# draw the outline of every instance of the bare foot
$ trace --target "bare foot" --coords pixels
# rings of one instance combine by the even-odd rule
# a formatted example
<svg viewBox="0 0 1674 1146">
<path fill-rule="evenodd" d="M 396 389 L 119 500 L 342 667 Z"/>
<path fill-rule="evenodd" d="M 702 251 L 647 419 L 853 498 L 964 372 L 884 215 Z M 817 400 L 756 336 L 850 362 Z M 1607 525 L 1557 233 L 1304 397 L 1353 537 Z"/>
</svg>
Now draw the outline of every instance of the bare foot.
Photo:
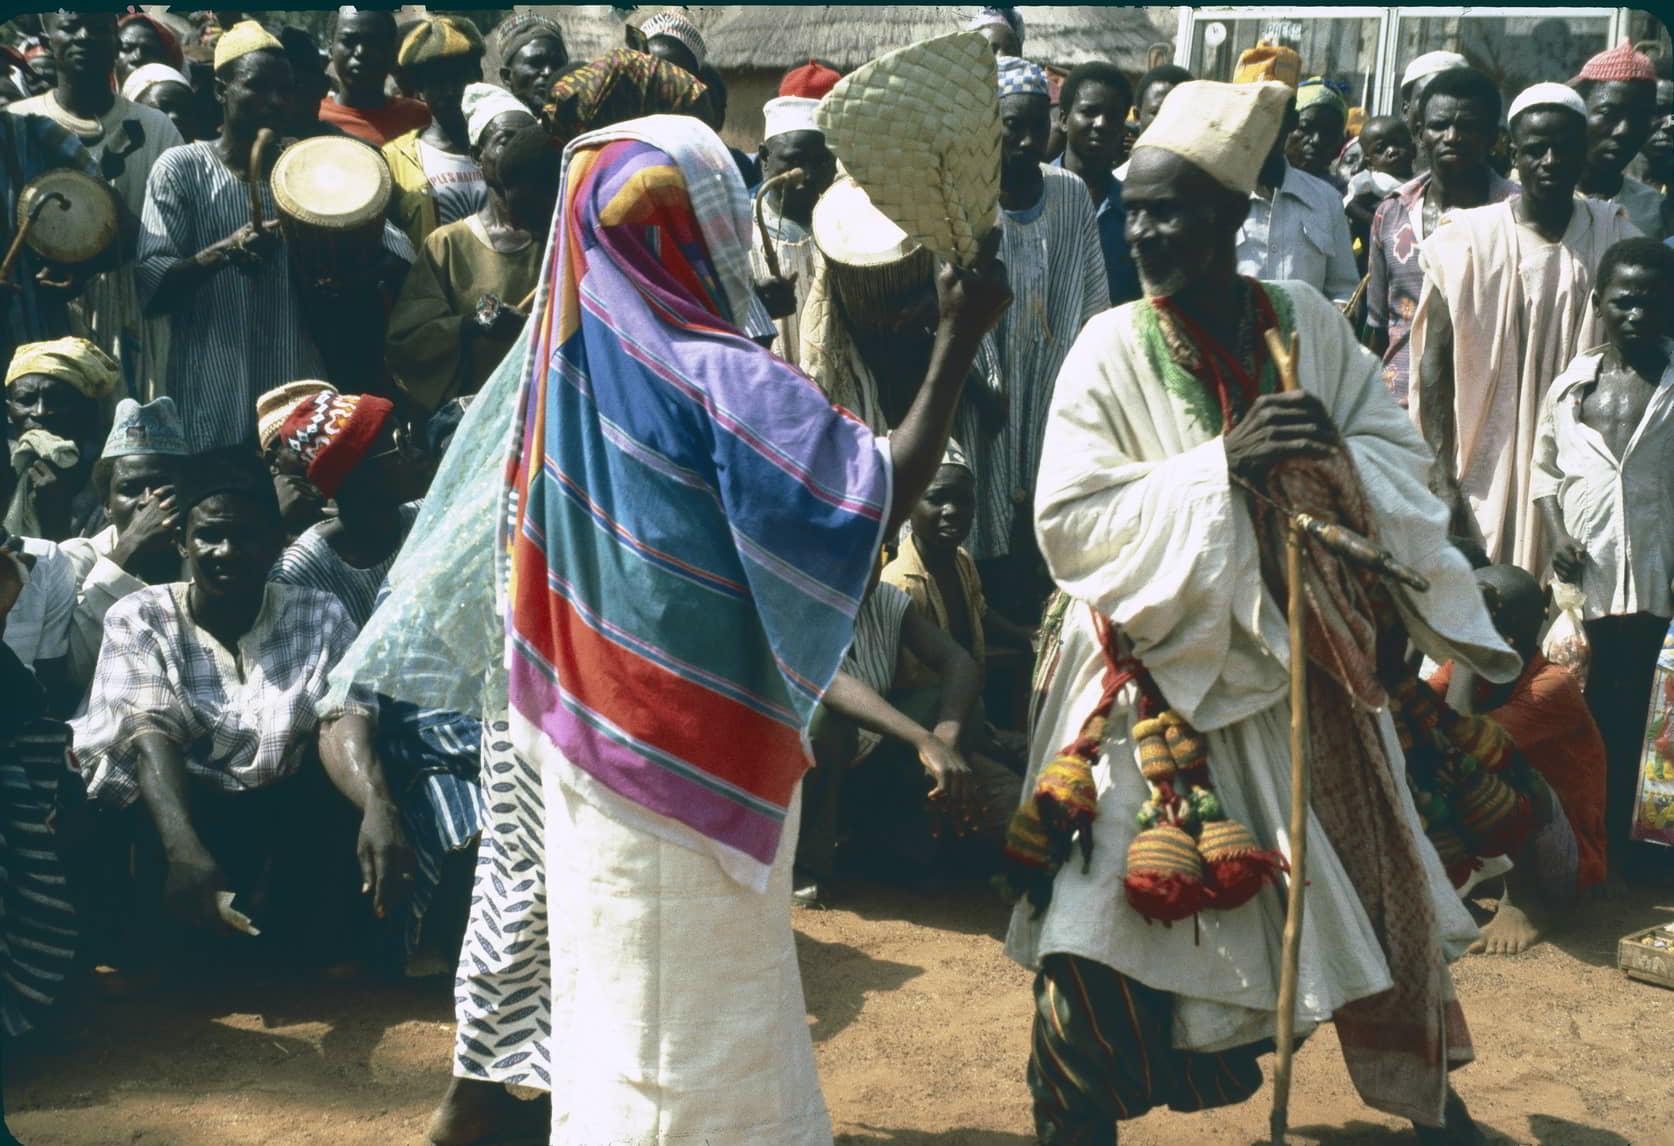
<svg viewBox="0 0 1674 1146">
<path fill-rule="evenodd" d="M 1508 899 L 1502 899 L 1494 917 L 1481 930 L 1481 937 L 1467 950 L 1472 954 L 1509 955 L 1519 954 L 1538 943 L 1544 935 L 1543 925 Z"/>
<path fill-rule="evenodd" d="M 432 1117 L 427 1132 L 428 1141 L 434 1146 L 493 1146 L 500 1143 L 546 1143 L 550 1132 L 551 1112 L 550 1097 L 545 1095 L 530 1101 L 517 1100 L 502 1084 L 456 1077 L 450 1080 L 450 1087 Z"/>
</svg>

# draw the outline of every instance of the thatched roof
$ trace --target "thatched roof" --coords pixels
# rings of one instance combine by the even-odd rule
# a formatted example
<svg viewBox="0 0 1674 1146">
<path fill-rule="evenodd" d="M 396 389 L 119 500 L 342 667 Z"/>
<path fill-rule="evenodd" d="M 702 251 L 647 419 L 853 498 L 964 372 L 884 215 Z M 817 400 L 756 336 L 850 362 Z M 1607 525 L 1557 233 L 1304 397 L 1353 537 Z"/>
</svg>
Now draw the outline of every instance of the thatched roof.
<svg viewBox="0 0 1674 1146">
<path fill-rule="evenodd" d="M 684 9 L 704 33 L 711 63 L 723 71 L 790 68 L 812 56 L 846 71 L 888 51 L 963 27 L 975 6 L 845 5 L 817 6 L 750 5 L 746 6 L 691 6 Z M 1131 71 L 1143 71 L 1152 45 L 1173 42 L 1177 9 L 1164 7 L 1066 6 L 1021 6 L 1025 26 L 1025 55 L 1039 63 L 1065 68 L 1096 59 L 1110 60 Z M 573 58 L 589 58 L 622 43 L 623 14 L 607 5 L 563 6 L 534 6 L 562 24 Z M 636 24 L 666 4 L 640 7 L 628 17 Z"/>
</svg>

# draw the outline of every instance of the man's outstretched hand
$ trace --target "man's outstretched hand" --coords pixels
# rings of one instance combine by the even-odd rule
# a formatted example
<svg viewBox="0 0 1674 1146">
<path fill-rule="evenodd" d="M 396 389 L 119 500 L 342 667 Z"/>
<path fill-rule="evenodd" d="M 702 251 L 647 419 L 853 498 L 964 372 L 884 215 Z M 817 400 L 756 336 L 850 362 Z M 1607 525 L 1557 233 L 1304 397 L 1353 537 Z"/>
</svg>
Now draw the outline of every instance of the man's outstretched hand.
<svg viewBox="0 0 1674 1146">
<path fill-rule="evenodd" d="M 1260 482 L 1273 465 L 1292 457 L 1324 458 L 1341 442 L 1338 431 L 1319 399 L 1307 391 L 1292 391 L 1258 397 L 1244 418 L 1225 435 L 1224 444 L 1229 472 L 1248 481 Z"/>
</svg>

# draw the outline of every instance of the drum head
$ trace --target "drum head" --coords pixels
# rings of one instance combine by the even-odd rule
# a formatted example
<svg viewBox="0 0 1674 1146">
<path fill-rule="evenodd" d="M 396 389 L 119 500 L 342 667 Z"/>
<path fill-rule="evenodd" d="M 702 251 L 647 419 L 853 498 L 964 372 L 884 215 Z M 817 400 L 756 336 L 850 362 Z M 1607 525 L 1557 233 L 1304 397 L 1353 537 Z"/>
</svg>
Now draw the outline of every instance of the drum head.
<svg viewBox="0 0 1674 1146">
<path fill-rule="evenodd" d="M 75 170 L 61 169 L 47 172 L 31 181 L 19 195 L 17 224 L 21 227 L 40 198 L 47 195 L 62 196 L 44 206 L 27 233 L 26 243 L 45 260 L 65 264 L 79 264 L 97 257 L 114 241 L 119 226 L 114 196 L 108 185 L 98 179 Z"/>
<path fill-rule="evenodd" d="M 293 221 L 330 230 L 352 230 L 383 217 L 391 191 L 391 177 L 385 161 L 375 149 L 357 140 L 339 137 L 317 137 L 292 144 L 283 151 L 272 170 L 271 187 L 278 210 Z"/>
</svg>

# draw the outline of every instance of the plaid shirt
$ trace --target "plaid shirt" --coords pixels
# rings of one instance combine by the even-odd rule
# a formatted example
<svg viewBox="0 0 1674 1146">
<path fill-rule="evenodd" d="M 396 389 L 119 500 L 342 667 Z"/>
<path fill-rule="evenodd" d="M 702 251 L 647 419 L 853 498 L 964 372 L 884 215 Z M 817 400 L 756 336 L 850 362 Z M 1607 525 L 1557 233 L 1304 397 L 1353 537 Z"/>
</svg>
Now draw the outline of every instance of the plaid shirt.
<svg viewBox="0 0 1674 1146">
<path fill-rule="evenodd" d="M 317 708 L 327 690 L 327 674 L 358 632 L 341 604 L 326 592 L 270 583 L 255 623 L 231 651 L 192 621 L 187 604 L 188 583 L 142 589 L 111 607 L 86 714 L 73 722 L 76 751 L 92 797 L 122 807 L 138 797 L 139 736 L 148 732 L 160 733 L 182 749 L 189 776 L 231 793 L 262 788 L 291 776 L 296 770 L 319 723 Z M 343 711 L 375 716 L 376 704 L 364 691 L 352 693 Z"/>
</svg>

